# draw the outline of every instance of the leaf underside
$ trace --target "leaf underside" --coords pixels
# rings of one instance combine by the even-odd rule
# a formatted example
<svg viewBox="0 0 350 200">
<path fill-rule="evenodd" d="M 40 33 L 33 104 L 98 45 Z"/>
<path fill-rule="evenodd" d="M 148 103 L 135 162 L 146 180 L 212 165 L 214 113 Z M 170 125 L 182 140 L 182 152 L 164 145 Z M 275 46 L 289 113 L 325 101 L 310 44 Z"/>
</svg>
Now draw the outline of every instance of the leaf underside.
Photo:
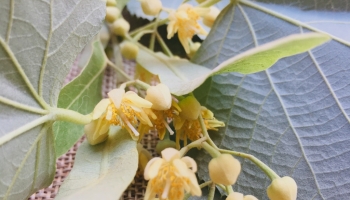
<svg viewBox="0 0 350 200">
<path fill-rule="evenodd" d="M 0 199 L 12 200 L 25 199 L 34 192 L 41 188 L 49 185 L 53 180 L 55 173 L 55 156 L 52 114 L 48 111 L 50 106 L 56 107 L 58 95 L 64 80 L 77 54 L 99 29 L 105 10 L 103 2 L 90 0 L 77 2 L 59 1 L 14 1 L 6 0 L 1 2 L 0 11 L 0 126 Z"/>
<path fill-rule="evenodd" d="M 122 195 L 124 191 L 129 185 L 134 178 L 138 165 L 138 155 L 136 147 L 136 141 L 132 140 L 129 133 L 119 127 L 114 127 L 110 130 L 108 139 L 106 142 L 92 146 L 86 141 L 79 147 L 73 169 L 61 187 L 58 196 L 54 199 L 61 200 L 74 200 L 78 199 L 91 200 L 99 199 L 108 200 L 112 200 L 119 199 Z"/>
<path fill-rule="evenodd" d="M 332 36 L 332 41 L 305 53 L 282 59 L 270 68 L 262 72 L 248 75 L 233 73 L 214 76 L 206 81 L 195 93 L 202 103 L 214 112 L 217 119 L 225 121 L 226 127 L 210 134 L 217 145 L 222 148 L 245 152 L 252 154 L 263 161 L 281 176 L 289 175 L 295 179 L 298 185 L 298 199 L 347 199 L 350 194 L 350 131 L 349 119 L 350 111 L 350 78 L 349 44 L 328 32 Z M 196 63 L 212 69 L 225 60 L 247 50 L 266 43 L 292 34 L 310 32 L 309 27 L 305 29 L 305 22 L 301 21 L 291 22 L 272 12 L 268 12 L 258 4 L 248 1 L 242 1 L 236 7 L 230 6 L 226 8 L 216 21 L 215 30 L 210 33 L 194 59 Z M 238 181 L 234 186 L 234 190 L 246 194 L 253 194 L 259 199 L 268 199 L 266 195 L 266 188 L 270 183 L 267 177 L 251 162 L 242 160 L 242 172 Z M 208 173 L 207 164 L 210 159 L 209 156 L 198 155 L 197 159 L 199 163 L 199 176 L 208 179 Z M 297 7 L 285 5 L 284 10 L 295 9 L 305 12 Z M 335 16 L 339 16 L 343 14 L 332 10 L 325 10 Z M 315 31 L 318 27 L 311 27 Z M 320 4 L 327 3 L 323 0 Z"/>
</svg>

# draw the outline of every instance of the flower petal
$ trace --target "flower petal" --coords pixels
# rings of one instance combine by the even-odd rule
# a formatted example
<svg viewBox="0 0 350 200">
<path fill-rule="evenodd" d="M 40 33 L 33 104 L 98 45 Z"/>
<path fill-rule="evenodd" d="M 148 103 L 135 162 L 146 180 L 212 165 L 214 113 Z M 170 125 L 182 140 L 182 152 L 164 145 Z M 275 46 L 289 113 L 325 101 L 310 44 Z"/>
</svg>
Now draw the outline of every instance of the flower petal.
<svg viewBox="0 0 350 200">
<path fill-rule="evenodd" d="M 152 187 L 150 183 L 150 181 L 147 186 L 146 191 L 144 197 L 145 200 L 153 200 L 155 198 L 156 194 L 152 189 L 151 187 Z"/>
<path fill-rule="evenodd" d="M 150 108 L 152 107 L 152 103 L 138 96 L 135 92 L 129 91 L 128 92 L 127 91 L 123 97 L 123 99 L 128 100 L 133 104 L 138 107 L 143 108 Z"/>
<path fill-rule="evenodd" d="M 179 151 L 173 148 L 167 148 L 165 149 L 161 152 L 162 158 L 169 162 L 170 161 L 175 159 L 179 159 L 180 158 L 180 154 Z"/>
<path fill-rule="evenodd" d="M 152 179 L 156 177 L 160 168 L 164 161 L 164 160 L 158 157 L 154 158 L 152 158 L 147 164 L 144 171 L 144 178 L 147 180 Z"/>
<path fill-rule="evenodd" d="M 174 159 L 172 163 L 175 168 L 176 168 L 178 173 L 179 173 L 178 176 L 181 177 L 188 177 L 189 175 L 189 170 L 185 162 L 184 162 L 180 159 Z"/>
<path fill-rule="evenodd" d="M 119 108 L 122 101 L 123 97 L 125 93 L 125 90 L 123 89 L 115 89 L 111 90 L 108 94 L 108 96 L 114 104 L 116 108 Z"/>
<path fill-rule="evenodd" d="M 95 107 L 93 111 L 92 120 L 93 120 L 97 119 L 101 117 L 103 113 L 105 113 L 109 104 L 111 103 L 109 99 L 102 99 Z"/>
<path fill-rule="evenodd" d="M 197 172 L 197 165 L 195 161 L 191 157 L 185 156 L 186 157 L 182 157 L 181 160 L 186 163 L 187 167 L 192 168 L 192 170 L 194 173 Z"/>
<path fill-rule="evenodd" d="M 202 192 L 199 185 L 196 177 L 195 174 L 190 171 L 189 176 L 190 183 L 189 183 L 191 190 L 191 194 L 194 196 L 201 196 Z"/>
</svg>

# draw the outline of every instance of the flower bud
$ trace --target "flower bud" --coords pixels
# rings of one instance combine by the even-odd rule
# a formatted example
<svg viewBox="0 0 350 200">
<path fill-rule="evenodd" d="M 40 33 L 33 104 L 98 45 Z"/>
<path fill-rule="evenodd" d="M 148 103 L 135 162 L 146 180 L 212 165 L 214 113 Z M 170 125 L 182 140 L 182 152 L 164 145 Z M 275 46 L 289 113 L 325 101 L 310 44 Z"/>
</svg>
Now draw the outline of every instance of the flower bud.
<svg viewBox="0 0 350 200">
<path fill-rule="evenodd" d="M 255 196 L 251 195 L 247 195 L 243 197 L 243 200 L 258 200 Z"/>
<path fill-rule="evenodd" d="M 227 196 L 226 200 L 245 200 L 243 198 L 243 194 L 242 193 L 234 192 L 232 193 L 231 193 Z"/>
<path fill-rule="evenodd" d="M 139 47 L 135 44 L 131 42 L 127 41 L 125 41 L 120 44 L 121 52 L 122 56 L 123 56 L 127 59 L 135 59 L 137 56 L 139 49 Z"/>
<path fill-rule="evenodd" d="M 150 101 L 153 105 L 152 104 L 152 109 L 159 110 L 166 110 L 170 109 L 172 101 L 172 99 L 170 91 L 168 87 L 164 84 L 161 84 L 161 83 L 156 86 L 151 86 L 151 87 L 147 89 L 147 94 L 145 97 L 146 100 Z"/>
<path fill-rule="evenodd" d="M 233 185 L 236 181 L 241 170 L 241 165 L 239 161 L 232 156 L 228 154 L 221 154 L 221 155 L 217 157 L 212 159 L 209 163 L 209 174 L 211 179 L 214 183 L 226 185 Z"/>
<path fill-rule="evenodd" d="M 194 120 L 198 119 L 199 115 L 201 111 L 201 106 L 200 104 L 194 96 L 188 96 L 179 102 L 178 104 L 181 109 L 181 111 L 179 114 L 180 117 L 187 120 Z"/>
<path fill-rule="evenodd" d="M 138 170 L 137 174 L 139 175 L 143 175 L 145 169 L 147 164 L 152 158 L 152 156 L 150 152 L 144 148 L 143 148 L 142 144 L 138 143 L 137 146 L 137 148 L 139 156 Z"/>
<path fill-rule="evenodd" d="M 111 6 L 116 6 L 117 5 L 116 0 L 107 0 L 106 4 L 108 7 Z"/>
<path fill-rule="evenodd" d="M 206 26 L 211 27 L 212 27 L 216 19 L 220 12 L 220 10 L 214 6 L 211 6 L 210 9 L 210 11 L 203 16 L 202 15 L 203 19 L 203 22 Z"/>
<path fill-rule="evenodd" d="M 106 9 L 106 13 L 105 20 L 110 23 L 114 22 L 119 16 L 120 14 L 120 10 L 116 7 L 107 7 Z"/>
<path fill-rule="evenodd" d="M 115 20 L 112 25 L 111 28 L 112 32 L 117 35 L 120 36 L 124 36 L 129 32 L 130 28 L 130 24 L 123 18 L 118 18 L 120 19 Z"/>
<path fill-rule="evenodd" d="M 162 4 L 160 0 L 142 0 L 140 1 L 143 12 L 147 15 L 154 16 L 158 15 L 162 8 Z"/>
<path fill-rule="evenodd" d="M 190 45 L 190 53 L 187 55 L 191 58 L 192 58 L 198 50 L 200 48 L 201 44 L 200 42 L 196 42 Z"/>
<path fill-rule="evenodd" d="M 176 143 L 173 141 L 168 139 L 164 139 L 164 140 L 159 141 L 156 146 L 156 149 L 155 149 L 158 154 L 161 154 L 162 151 L 167 148 L 174 148 L 175 150 L 176 146 Z"/>
<path fill-rule="evenodd" d="M 269 187 L 267 189 L 267 194 L 270 199 L 271 200 L 296 200 L 297 196 L 297 185 L 294 179 L 290 177 L 286 176 L 282 178 L 277 178 L 273 180 Z"/>
<path fill-rule="evenodd" d="M 95 145 L 104 142 L 108 137 L 109 126 L 110 126 L 109 122 L 103 118 L 99 118 L 95 120 L 84 126 L 84 133 L 86 134 L 88 142 L 92 145 Z"/>
</svg>

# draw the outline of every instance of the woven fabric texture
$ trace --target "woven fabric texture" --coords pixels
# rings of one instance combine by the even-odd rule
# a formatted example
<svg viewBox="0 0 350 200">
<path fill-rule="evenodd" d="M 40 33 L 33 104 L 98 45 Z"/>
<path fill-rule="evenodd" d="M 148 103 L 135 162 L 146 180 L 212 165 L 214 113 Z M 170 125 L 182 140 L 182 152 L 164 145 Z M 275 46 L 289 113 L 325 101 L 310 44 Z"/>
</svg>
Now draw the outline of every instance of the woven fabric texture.
<svg viewBox="0 0 350 200">
<path fill-rule="evenodd" d="M 72 169 L 74 165 L 75 156 L 78 148 L 85 139 L 84 135 L 68 152 L 57 159 L 56 164 L 56 174 L 53 183 L 49 187 L 42 189 L 30 196 L 29 200 L 50 200 L 54 199 L 60 187 Z M 130 185 L 121 198 L 121 200 L 142 200 L 146 189 L 147 183 L 142 176 L 139 177 L 135 177 L 134 181 Z M 108 92 L 116 87 L 117 80 L 115 71 L 111 68 L 107 67 L 104 75 L 102 93 L 102 97 L 107 97 Z M 154 133 L 150 133 L 143 138 L 142 143 L 144 147 L 154 155 L 152 156 L 157 156 L 154 150 L 158 140 L 158 136 Z M 69 82 L 73 79 L 80 73 L 80 69 L 75 63 L 65 81 L 65 84 Z M 124 60 L 124 68 L 127 73 L 133 78 L 134 72 L 135 62 Z"/>
</svg>

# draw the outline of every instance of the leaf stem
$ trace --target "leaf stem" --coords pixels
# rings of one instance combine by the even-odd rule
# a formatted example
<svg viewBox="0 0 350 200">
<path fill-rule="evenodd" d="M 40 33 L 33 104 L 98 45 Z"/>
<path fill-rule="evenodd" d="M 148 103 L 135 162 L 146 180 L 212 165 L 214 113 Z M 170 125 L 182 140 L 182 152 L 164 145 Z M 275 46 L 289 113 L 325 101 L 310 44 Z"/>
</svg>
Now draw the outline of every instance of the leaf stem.
<svg viewBox="0 0 350 200">
<path fill-rule="evenodd" d="M 199 120 L 203 135 L 206 137 L 207 137 L 208 143 L 215 148 L 218 149 L 218 147 L 216 145 L 211 139 L 209 135 L 205 125 L 204 120 L 201 114 L 199 116 Z"/>
<path fill-rule="evenodd" d="M 226 187 L 225 185 L 226 191 L 228 195 L 234 192 L 231 185 L 227 185 Z"/>
<path fill-rule="evenodd" d="M 125 73 L 122 69 L 118 67 L 112 62 L 107 58 L 107 64 L 117 71 L 118 72 L 128 80 L 133 80 L 130 76 Z"/>
<path fill-rule="evenodd" d="M 55 118 L 55 120 L 58 120 L 71 122 L 77 124 L 82 124 L 84 125 L 90 123 L 92 119 L 92 115 L 89 114 L 85 115 L 79 113 L 75 111 L 61 108 L 52 108 L 51 112 L 54 114 Z"/>
<path fill-rule="evenodd" d="M 146 90 L 150 87 L 151 87 L 150 85 L 140 80 L 131 80 L 133 81 L 128 81 L 120 85 L 120 88 L 126 89 L 124 88 L 131 85 L 137 85 Z"/>
<path fill-rule="evenodd" d="M 173 57 L 173 55 L 171 51 L 166 44 L 158 32 L 156 34 L 157 39 L 161 46 L 163 50 L 169 57 Z"/>
<path fill-rule="evenodd" d="M 210 145 L 206 142 L 202 142 L 204 143 L 201 143 L 202 147 L 211 155 L 211 157 L 215 158 L 221 155 L 221 153 L 215 148 Z"/>
<path fill-rule="evenodd" d="M 241 157 L 249 160 L 259 167 L 270 179 L 271 180 L 273 180 L 277 178 L 280 178 L 273 170 L 264 163 L 254 156 L 253 155 L 240 152 L 233 151 L 221 149 L 217 149 L 222 153 L 226 153 Z"/>
<path fill-rule="evenodd" d="M 185 155 L 189 150 L 195 147 L 201 147 L 201 145 L 207 138 L 205 137 L 203 137 L 191 143 L 186 146 L 185 145 L 182 149 L 181 147 L 180 153 L 181 157 Z"/>
<path fill-rule="evenodd" d="M 131 32 L 130 33 L 131 36 L 133 36 L 140 32 L 141 31 L 149 29 L 153 27 L 155 23 L 156 24 L 159 26 L 160 26 L 168 22 L 170 20 L 167 18 L 162 20 L 161 20 L 157 22 L 157 21 L 152 22 L 146 25 L 135 30 Z"/>
<path fill-rule="evenodd" d="M 208 200 L 213 200 L 215 195 L 215 190 L 216 186 L 215 188 L 215 183 L 212 183 L 210 186 L 210 188 L 208 196 Z"/>
</svg>

